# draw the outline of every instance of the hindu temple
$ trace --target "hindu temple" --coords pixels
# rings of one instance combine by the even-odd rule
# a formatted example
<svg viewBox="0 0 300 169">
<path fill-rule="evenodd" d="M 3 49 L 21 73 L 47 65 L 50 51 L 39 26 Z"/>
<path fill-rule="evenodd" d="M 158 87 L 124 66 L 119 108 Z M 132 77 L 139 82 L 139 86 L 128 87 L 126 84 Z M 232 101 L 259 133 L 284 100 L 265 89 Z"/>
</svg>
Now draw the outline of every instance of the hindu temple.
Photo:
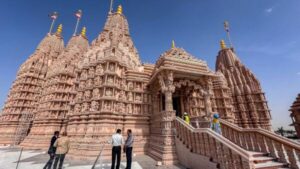
<svg viewBox="0 0 300 169">
<path fill-rule="evenodd" d="M 227 47 L 224 41 L 220 40 L 220 49 L 216 54 L 216 66 L 215 70 L 208 67 L 207 63 L 198 56 L 194 56 L 184 49 L 176 46 L 175 42 L 159 56 L 154 64 L 143 63 L 130 35 L 129 24 L 120 5 L 117 10 L 109 13 L 103 29 L 98 36 L 90 44 L 86 34 L 87 28 L 83 27 L 80 33 L 73 35 L 65 47 L 62 35 L 63 28 L 60 24 L 55 33 L 48 33 L 33 53 L 20 67 L 15 80 L 12 85 L 0 117 L 0 145 L 15 145 L 30 149 L 47 149 L 54 131 L 67 131 L 71 144 L 70 155 L 75 158 L 85 159 L 94 158 L 98 155 L 100 149 L 118 128 L 123 130 L 132 129 L 135 136 L 134 153 L 148 155 L 160 164 L 165 165 L 180 163 L 189 168 L 222 168 L 226 169 L 283 168 L 299 169 L 300 145 L 287 139 L 277 135 L 271 130 L 271 116 L 265 95 L 259 81 L 247 66 L 242 63 L 233 47 Z M 210 121 L 213 113 L 218 113 L 221 119 L 222 135 L 218 134 L 210 129 Z M 103 157 L 110 158 L 111 152 L 111 146 L 104 146 Z M 191 119 L 191 125 L 184 122 L 182 118 L 184 112 L 188 113 Z M 298 103 L 299 97 L 295 103 L 295 113 Z"/>
</svg>

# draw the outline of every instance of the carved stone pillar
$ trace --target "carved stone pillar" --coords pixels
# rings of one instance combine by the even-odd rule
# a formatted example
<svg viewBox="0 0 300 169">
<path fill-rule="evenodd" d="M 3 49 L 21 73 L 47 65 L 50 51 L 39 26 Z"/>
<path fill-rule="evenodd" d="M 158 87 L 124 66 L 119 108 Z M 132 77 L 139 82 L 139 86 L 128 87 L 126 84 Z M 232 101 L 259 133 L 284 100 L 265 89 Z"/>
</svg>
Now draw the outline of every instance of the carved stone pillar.
<svg viewBox="0 0 300 169">
<path fill-rule="evenodd" d="M 173 104 L 172 95 L 172 91 L 169 90 L 164 92 L 165 96 L 165 103 L 166 109 L 164 110 L 169 111 L 173 111 Z"/>
<path fill-rule="evenodd" d="M 204 94 L 206 95 L 203 97 L 205 97 L 205 101 L 206 115 L 207 117 L 211 117 L 210 116 L 212 112 L 212 107 L 211 103 L 210 96 L 209 92 Z"/>
<path fill-rule="evenodd" d="M 162 142 L 160 143 L 163 145 L 158 145 L 163 147 L 163 149 L 158 151 L 161 156 L 162 163 L 166 165 L 171 164 L 177 161 L 176 153 L 175 148 L 175 136 L 173 130 L 173 122 L 175 118 L 175 112 L 173 109 L 173 103 L 172 96 L 175 90 L 175 86 L 173 84 L 173 73 L 172 71 L 168 71 L 158 76 L 159 84 L 160 82 L 161 91 L 165 96 L 165 111 L 161 111 L 160 113 L 161 129 L 161 136 L 160 138 Z"/>
</svg>

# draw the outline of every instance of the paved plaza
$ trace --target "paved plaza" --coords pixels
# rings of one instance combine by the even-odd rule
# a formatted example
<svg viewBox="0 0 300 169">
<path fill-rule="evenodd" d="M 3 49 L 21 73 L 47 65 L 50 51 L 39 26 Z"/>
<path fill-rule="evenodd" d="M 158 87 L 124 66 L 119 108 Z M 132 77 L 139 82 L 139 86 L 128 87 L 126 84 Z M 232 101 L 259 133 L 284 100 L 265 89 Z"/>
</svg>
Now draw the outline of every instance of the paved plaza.
<svg viewBox="0 0 300 169">
<path fill-rule="evenodd" d="M 41 151 L 36 151 L 25 150 L 22 154 L 18 168 L 19 169 L 42 169 L 48 159 L 48 153 Z M 20 153 L 20 148 L 0 147 L 0 169 L 16 169 L 17 163 Z M 160 166 L 161 167 L 156 166 L 156 162 L 152 159 L 147 156 L 136 156 L 133 160 L 132 169 L 183 169 L 183 167 L 177 166 L 170 166 L 166 167 Z M 88 161 L 70 160 L 67 155 L 64 164 L 64 169 L 91 169 L 93 161 Z M 102 163 L 99 161 L 95 169 L 110 169 L 111 164 L 107 161 L 103 161 Z M 121 165 L 121 169 L 125 169 L 126 165 L 125 158 L 123 155 L 123 159 Z"/>
</svg>

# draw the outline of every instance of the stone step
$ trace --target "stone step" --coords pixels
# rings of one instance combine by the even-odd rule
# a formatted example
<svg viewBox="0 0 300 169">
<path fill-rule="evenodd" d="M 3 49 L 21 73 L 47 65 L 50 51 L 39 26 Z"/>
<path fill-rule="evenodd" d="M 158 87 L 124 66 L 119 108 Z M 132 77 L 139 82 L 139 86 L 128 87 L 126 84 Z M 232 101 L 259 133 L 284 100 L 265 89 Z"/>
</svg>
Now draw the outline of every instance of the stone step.
<svg viewBox="0 0 300 169">
<path fill-rule="evenodd" d="M 269 153 L 258 152 L 250 151 L 249 152 L 252 156 L 253 157 L 264 157 L 269 155 Z"/>
<path fill-rule="evenodd" d="M 276 158 L 264 156 L 260 157 L 255 157 L 253 161 L 255 162 L 253 163 L 260 164 L 258 163 L 263 163 L 271 161 L 272 163 L 272 161 L 276 161 Z"/>
<path fill-rule="evenodd" d="M 257 164 L 255 164 L 255 169 L 277 169 L 287 167 L 287 165 L 283 163 L 276 162 L 270 161 L 266 162 Z"/>
</svg>

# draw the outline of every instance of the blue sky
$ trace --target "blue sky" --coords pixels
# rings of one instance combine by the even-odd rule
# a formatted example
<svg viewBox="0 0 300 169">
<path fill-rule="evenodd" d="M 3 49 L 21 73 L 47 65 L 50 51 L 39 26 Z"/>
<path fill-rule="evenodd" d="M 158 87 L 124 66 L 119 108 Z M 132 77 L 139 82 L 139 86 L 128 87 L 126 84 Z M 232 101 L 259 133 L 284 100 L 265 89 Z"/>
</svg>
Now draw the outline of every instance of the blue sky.
<svg viewBox="0 0 300 169">
<path fill-rule="evenodd" d="M 232 40 L 237 53 L 244 64 L 253 71 L 260 81 L 265 92 L 273 118 L 273 124 L 275 128 L 279 126 L 286 126 L 291 123 L 288 110 L 300 89 L 300 69 L 299 65 L 300 61 L 300 32 L 299 9 L 300 1 L 294 0 L 220 0 L 115 0 L 115 7 L 121 3 L 125 14 L 129 22 L 131 35 L 139 52 L 142 61 L 154 63 L 160 54 L 171 47 L 171 39 L 175 40 L 177 46 L 185 48 L 189 52 L 208 63 L 210 68 L 214 70 L 216 57 L 219 47 L 219 40 L 226 38 L 223 28 L 223 20 L 229 20 L 231 28 Z M 0 27 L 0 100 L 0 107 L 2 107 L 8 93 L 10 86 L 15 78 L 18 68 L 35 49 L 37 45 L 46 34 L 50 25 L 50 21 L 47 16 L 51 11 L 57 11 L 61 14 L 56 22 L 64 25 L 63 35 L 66 43 L 72 34 L 75 26 L 74 12 L 78 9 L 83 9 L 83 18 L 80 26 L 86 26 L 89 40 L 93 40 L 101 31 L 107 15 L 109 6 L 109 0 L 13 0 L 1 2 L 0 11 L 0 19 L 2 23 Z"/>
</svg>

